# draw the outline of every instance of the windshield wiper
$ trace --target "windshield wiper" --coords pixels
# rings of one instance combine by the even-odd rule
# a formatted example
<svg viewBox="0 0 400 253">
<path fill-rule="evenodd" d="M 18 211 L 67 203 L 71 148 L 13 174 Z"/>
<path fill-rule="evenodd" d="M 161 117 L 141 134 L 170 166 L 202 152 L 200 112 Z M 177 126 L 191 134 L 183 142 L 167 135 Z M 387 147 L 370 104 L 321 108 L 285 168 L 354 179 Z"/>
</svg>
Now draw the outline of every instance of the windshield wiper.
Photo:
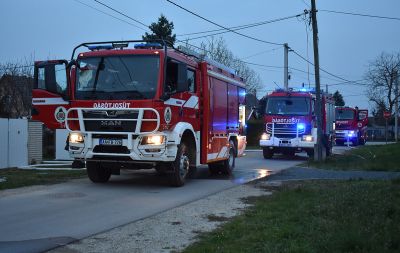
<svg viewBox="0 0 400 253">
<path fill-rule="evenodd" d="M 96 74 L 95 73 L 95 78 L 93 86 L 93 88 L 92 92 L 95 92 L 97 87 L 97 84 L 99 76 L 100 70 L 104 69 L 104 67 L 102 67 L 104 63 L 104 57 L 102 57 L 97 67 Z"/>
</svg>

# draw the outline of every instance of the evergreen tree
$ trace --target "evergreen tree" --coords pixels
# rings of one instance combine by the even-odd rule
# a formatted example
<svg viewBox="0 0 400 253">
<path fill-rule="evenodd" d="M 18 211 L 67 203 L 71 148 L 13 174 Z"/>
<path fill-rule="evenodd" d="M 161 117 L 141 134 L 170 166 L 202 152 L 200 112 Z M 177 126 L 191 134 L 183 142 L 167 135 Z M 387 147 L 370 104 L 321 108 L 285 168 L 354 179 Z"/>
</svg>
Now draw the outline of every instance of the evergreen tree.
<svg viewBox="0 0 400 253">
<path fill-rule="evenodd" d="M 149 27 L 149 29 L 153 32 L 150 34 L 146 32 L 145 33 L 142 37 L 143 40 L 150 40 L 162 39 L 166 41 L 169 45 L 173 46 L 176 40 L 176 35 L 171 33 L 173 32 L 174 26 L 173 22 L 169 22 L 167 18 L 162 14 L 159 18 L 157 23 L 153 22 Z"/>
<path fill-rule="evenodd" d="M 333 97 L 335 101 L 335 106 L 344 106 L 345 104 L 345 102 L 341 93 L 337 90 L 334 94 Z"/>
</svg>

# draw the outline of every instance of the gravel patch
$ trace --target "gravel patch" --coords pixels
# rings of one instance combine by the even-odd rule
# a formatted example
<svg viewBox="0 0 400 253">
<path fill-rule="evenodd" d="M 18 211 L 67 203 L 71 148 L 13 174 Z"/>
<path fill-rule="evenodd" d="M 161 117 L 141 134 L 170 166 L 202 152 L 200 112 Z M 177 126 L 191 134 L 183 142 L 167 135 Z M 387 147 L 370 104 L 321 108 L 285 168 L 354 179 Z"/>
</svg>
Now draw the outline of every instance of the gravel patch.
<svg viewBox="0 0 400 253">
<path fill-rule="evenodd" d="M 194 242 L 200 233 L 212 231 L 235 216 L 242 213 L 250 205 L 242 200 L 249 197 L 265 195 L 270 195 L 271 193 L 259 188 L 254 185 L 247 184 L 232 188 L 216 194 L 167 211 L 154 216 L 125 225 L 87 238 L 50 251 L 52 253 L 73 253 L 94 252 L 98 253 L 105 252 L 129 252 L 136 253 L 159 252 L 174 252 L 183 250 L 185 247 Z"/>
<path fill-rule="evenodd" d="M 388 180 L 398 178 L 400 178 L 400 172 L 369 171 L 340 171 L 326 170 L 311 168 L 297 167 L 284 170 L 279 173 L 272 175 L 266 179 L 269 181 L 276 181 L 299 180 L 327 179 L 344 180 L 356 179 L 375 180 Z"/>
</svg>

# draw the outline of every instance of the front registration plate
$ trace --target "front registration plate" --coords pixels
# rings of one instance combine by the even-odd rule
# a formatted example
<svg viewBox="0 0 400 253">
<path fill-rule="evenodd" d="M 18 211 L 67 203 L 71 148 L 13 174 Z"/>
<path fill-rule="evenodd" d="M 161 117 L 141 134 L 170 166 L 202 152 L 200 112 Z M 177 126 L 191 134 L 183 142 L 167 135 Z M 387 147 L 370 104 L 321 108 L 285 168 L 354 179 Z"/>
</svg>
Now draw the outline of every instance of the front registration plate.
<svg viewBox="0 0 400 253">
<path fill-rule="evenodd" d="M 121 146 L 122 144 L 122 140 L 120 139 L 100 139 L 99 142 L 100 145 L 106 145 L 117 146 Z"/>
<path fill-rule="evenodd" d="M 279 146 L 284 147 L 292 146 L 291 145 L 291 143 L 280 143 Z"/>
</svg>

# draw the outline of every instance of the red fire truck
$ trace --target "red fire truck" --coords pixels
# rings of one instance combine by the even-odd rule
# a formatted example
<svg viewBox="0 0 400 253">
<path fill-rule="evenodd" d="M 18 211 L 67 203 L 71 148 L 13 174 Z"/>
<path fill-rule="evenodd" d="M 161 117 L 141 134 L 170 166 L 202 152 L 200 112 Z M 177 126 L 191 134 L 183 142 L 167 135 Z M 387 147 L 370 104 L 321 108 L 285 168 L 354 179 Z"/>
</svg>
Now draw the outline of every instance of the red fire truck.
<svg viewBox="0 0 400 253">
<path fill-rule="evenodd" d="M 242 135 L 244 124 L 245 83 L 234 71 L 218 63 L 195 54 L 190 54 L 170 47 L 163 41 L 150 42 L 146 41 L 111 41 L 84 43 L 74 48 L 70 62 L 63 60 L 35 62 L 36 87 L 33 91 L 33 118 L 42 121 L 49 128 L 65 128 L 70 131 L 67 146 L 71 157 L 86 162 L 88 176 L 94 183 L 107 182 L 112 174 L 119 174 L 121 169 L 138 169 L 155 168 L 158 172 L 170 174 L 171 182 L 173 186 L 183 186 L 186 178 L 194 174 L 197 165 L 208 164 L 211 173 L 223 173 L 230 174 L 235 165 L 235 158 L 243 155 L 246 143 L 246 137 Z"/>
<path fill-rule="evenodd" d="M 363 145 L 366 143 L 367 135 L 368 113 L 368 110 L 359 110 L 358 107 L 353 108 L 351 107 L 336 107 L 336 111 L 335 132 L 335 140 L 337 145 L 351 144 L 355 146 L 359 145 Z"/>
<path fill-rule="evenodd" d="M 314 146 L 317 140 L 317 126 L 315 110 L 316 97 L 314 92 L 302 88 L 298 90 L 291 89 L 287 90 L 279 89 L 266 96 L 260 101 L 259 114 L 263 117 L 265 124 L 265 132 L 261 135 L 260 144 L 263 150 L 263 155 L 265 159 L 269 159 L 273 157 L 274 153 L 281 153 L 292 156 L 297 152 L 307 151 L 308 156 L 312 157 L 314 153 Z M 335 110 L 334 103 L 332 96 L 326 93 L 322 93 L 323 115 L 323 137 L 322 141 L 326 148 L 326 154 L 329 155 L 332 149 L 333 135 L 334 131 L 333 127 Z"/>
</svg>

